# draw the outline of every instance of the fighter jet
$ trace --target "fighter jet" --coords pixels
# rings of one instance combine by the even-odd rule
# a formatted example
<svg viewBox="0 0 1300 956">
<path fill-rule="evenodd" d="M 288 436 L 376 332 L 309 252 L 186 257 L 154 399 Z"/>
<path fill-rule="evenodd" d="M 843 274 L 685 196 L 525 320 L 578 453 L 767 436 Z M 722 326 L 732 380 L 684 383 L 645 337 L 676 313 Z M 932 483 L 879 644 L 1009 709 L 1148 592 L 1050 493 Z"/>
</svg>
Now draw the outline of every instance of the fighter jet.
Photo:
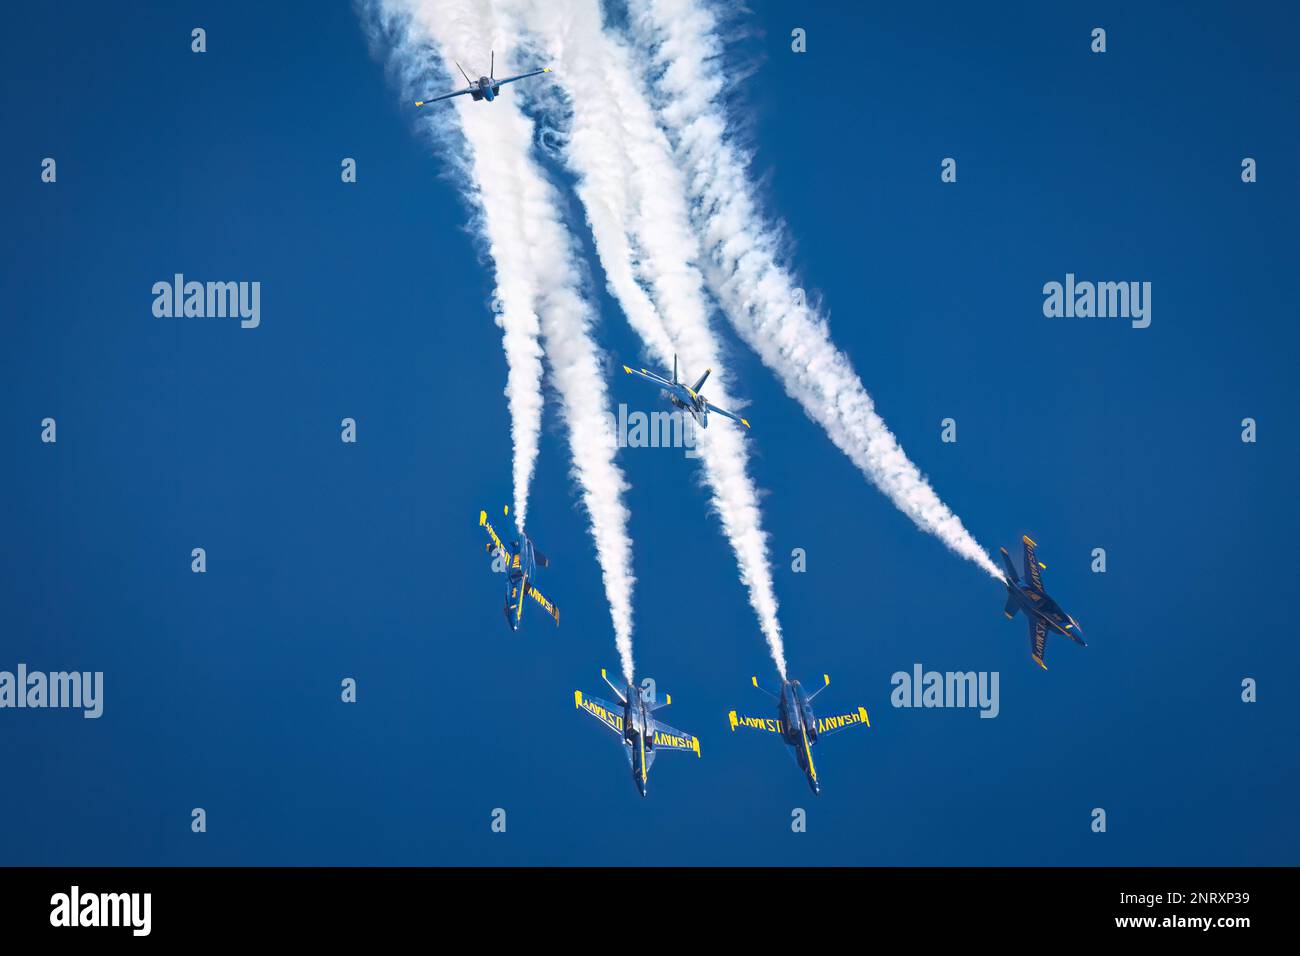
<svg viewBox="0 0 1300 956">
<path fill-rule="evenodd" d="M 633 781 L 642 797 L 647 796 L 647 777 L 656 753 L 661 750 L 691 751 L 700 757 L 700 745 L 697 737 L 675 729 L 652 716 L 655 711 L 671 704 L 671 695 L 667 695 L 662 703 L 645 700 L 645 695 L 629 681 L 622 692 L 608 679 L 606 669 L 601 669 L 601 676 L 613 691 L 621 703 L 616 705 L 597 698 L 584 695 L 582 691 L 574 691 L 575 706 L 591 715 L 619 737 L 624 748 L 632 771 Z"/>
<path fill-rule="evenodd" d="M 416 107 L 462 95 L 469 94 L 474 101 L 485 100 L 491 102 L 500 92 L 501 86 L 519 80 L 552 71 L 547 67 L 527 73 L 500 79 L 494 78 L 494 50 L 491 56 L 491 66 L 488 76 L 482 76 L 477 80 L 471 80 L 459 63 L 455 63 L 469 85 L 465 88 L 425 100 L 419 100 L 414 103 Z"/>
<path fill-rule="evenodd" d="M 820 719 L 814 716 L 811 701 L 830 684 L 829 675 L 824 675 L 824 685 L 810 695 L 806 693 L 798 680 L 783 680 L 779 696 L 760 686 L 756 677 L 751 677 L 752 685 L 777 700 L 777 719 L 741 716 L 733 709 L 728 715 L 731 730 L 742 727 L 778 734 L 790 750 L 798 766 L 802 770 L 813 793 L 820 796 L 821 787 L 812 756 L 812 749 L 822 737 L 829 736 L 849 727 L 870 726 L 867 711 L 861 706 L 855 711 Z"/>
<path fill-rule="evenodd" d="M 504 614 L 512 631 L 516 631 L 521 624 L 524 596 L 530 597 L 545 609 L 558 626 L 560 618 L 559 609 L 543 595 L 534 582 L 537 566 L 549 567 L 549 559 L 536 548 L 526 534 L 522 534 L 508 546 L 504 545 L 487 518 L 485 511 L 480 511 L 479 525 L 484 527 L 490 539 L 485 548 L 494 561 L 504 560 L 507 576 Z"/>
<path fill-rule="evenodd" d="M 689 412 L 701 427 L 708 427 L 708 412 L 713 412 L 740 423 L 749 428 L 750 424 L 747 420 L 711 404 L 700 391 L 712 371 L 708 368 L 692 388 L 678 381 L 677 358 L 674 354 L 673 376 L 671 381 L 645 369 L 637 371 L 624 365 L 625 372 L 642 378 L 664 388 L 669 401 L 677 408 Z"/>
<path fill-rule="evenodd" d="M 1086 646 L 1078 622 L 1047 595 L 1043 587 L 1041 571 L 1047 568 L 1036 559 L 1036 543 L 1027 536 L 1023 536 L 1025 574 L 1028 580 L 1023 584 L 1006 549 L 1001 547 L 1002 560 L 1006 573 L 1005 581 L 1008 593 L 1004 614 L 1009 619 L 1014 618 L 1017 611 L 1023 609 L 1028 620 L 1031 657 L 1042 669 L 1047 670 L 1043 660 L 1049 630 L 1065 636 L 1082 646 Z"/>
</svg>

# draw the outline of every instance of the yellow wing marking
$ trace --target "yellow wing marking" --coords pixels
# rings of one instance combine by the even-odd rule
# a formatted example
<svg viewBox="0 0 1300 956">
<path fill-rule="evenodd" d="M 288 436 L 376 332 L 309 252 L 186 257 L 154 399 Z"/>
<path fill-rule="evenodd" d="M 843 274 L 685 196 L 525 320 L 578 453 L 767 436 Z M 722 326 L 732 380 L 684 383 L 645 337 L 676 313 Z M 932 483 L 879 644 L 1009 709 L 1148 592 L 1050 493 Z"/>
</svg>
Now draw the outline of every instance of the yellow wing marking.
<svg viewBox="0 0 1300 956">
<path fill-rule="evenodd" d="M 496 548 L 504 552 L 506 551 L 497 534 L 491 524 L 487 520 L 486 512 L 482 510 L 480 512 L 479 525 L 485 528 Z"/>
<path fill-rule="evenodd" d="M 778 734 L 782 733 L 781 721 L 773 718 L 762 718 L 740 715 L 733 709 L 728 715 L 730 727 L 733 732 L 738 727 L 761 730 Z"/>
</svg>

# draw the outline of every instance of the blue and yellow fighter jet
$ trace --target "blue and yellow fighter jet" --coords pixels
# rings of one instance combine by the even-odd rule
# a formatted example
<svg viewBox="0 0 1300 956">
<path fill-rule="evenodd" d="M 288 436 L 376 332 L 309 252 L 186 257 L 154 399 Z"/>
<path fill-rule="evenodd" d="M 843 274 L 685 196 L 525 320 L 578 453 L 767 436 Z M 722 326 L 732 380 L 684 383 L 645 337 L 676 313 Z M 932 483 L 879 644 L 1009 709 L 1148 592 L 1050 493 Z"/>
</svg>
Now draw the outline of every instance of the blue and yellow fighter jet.
<svg viewBox="0 0 1300 956">
<path fill-rule="evenodd" d="M 430 103 L 468 94 L 475 101 L 492 101 L 500 94 L 500 86 L 523 79 L 552 71 L 547 67 L 527 73 L 500 79 L 494 78 L 494 50 L 491 56 L 491 66 L 488 76 L 482 76 L 477 80 L 471 80 L 459 63 L 455 63 L 469 85 L 465 88 L 425 100 L 415 101 L 415 107 L 421 107 Z"/>
<path fill-rule="evenodd" d="M 1023 609 L 1028 620 L 1031 657 L 1041 668 L 1047 669 L 1043 660 L 1048 632 L 1054 631 L 1085 647 L 1079 623 L 1047 595 L 1043 587 L 1041 571 L 1047 568 L 1036 559 L 1036 543 L 1027 536 L 1023 536 L 1025 574 L 1027 579 L 1023 584 L 1005 547 L 1000 549 L 1006 574 L 1005 581 L 1008 593 L 1004 614 L 1009 619 L 1013 619 L 1017 611 Z"/>
<path fill-rule="evenodd" d="M 631 767 L 633 779 L 638 791 L 644 798 L 647 794 L 647 777 L 655 756 L 660 750 L 690 751 L 700 757 L 700 745 L 697 737 L 675 729 L 653 717 L 655 711 L 671 704 L 671 695 L 666 695 L 664 702 L 647 701 L 644 694 L 630 682 L 622 692 L 608 679 L 606 669 L 601 669 L 601 676 L 613 691 L 621 703 L 617 705 L 586 695 L 581 691 L 574 691 L 575 706 L 591 715 L 620 737 Z"/>
<path fill-rule="evenodd" d="M 700 426 L 707 428 L 709 411 L 740 423 L 749 429 L 750 423 L 745 419 L 711 404 L 700 391 L 712 371 L 708 368 L 692 388 L 678 381 L 677 358 L 674 354 L 673 376 L 671 381 L 645 369 L 635 370 L 625 365 L 624 369 L 627 374 L 635 375 L 662 387 L 668 399 L 676 408 L 689 412 Z"/>
<path fill-rule="evenodd" d="M 534 582 L 537 566 L 549 567 L 549 559 L 536 549 L 527 535 L 523 534 L 508 547 L 504 545 L 487 518 L 486 511 L 480 511 L 479 525 L 484 527 L 490 539 L 486 544 L 486 551 L 496 560 L 498 556 L 505 561 L 505 569 L 507 574 L 505 616 L 512 631 L 517 630 L 521 622 L 524 597 L 530 597 L 545 609 L 558 626 L 560 619 L 559 609 L 543 595 Z"/>
<path fill-rule="evenodd" d="M 813 793 L 820 796 L 821 787 L 811 752 L 818 740 L 849 727 L 870 726 L 868 712 L 860 706 L 854 711 L 819 719 L 814 716 L 811 701 L 830 684 L 829 676 L 824 674 L 824 685 L 811 694 L 807 694 L 798 680 L 783 680 L 779 696 L 760 686 L 756 676 L 751 678 L 752 685 L 777 700 L 778 706 L 776 719 L 740 716 L 733 709 L 728 715 L 731 730 L 742 727 L 778 734 L 790 750 L 798 766 L 802 770 Z"/>
</svg>

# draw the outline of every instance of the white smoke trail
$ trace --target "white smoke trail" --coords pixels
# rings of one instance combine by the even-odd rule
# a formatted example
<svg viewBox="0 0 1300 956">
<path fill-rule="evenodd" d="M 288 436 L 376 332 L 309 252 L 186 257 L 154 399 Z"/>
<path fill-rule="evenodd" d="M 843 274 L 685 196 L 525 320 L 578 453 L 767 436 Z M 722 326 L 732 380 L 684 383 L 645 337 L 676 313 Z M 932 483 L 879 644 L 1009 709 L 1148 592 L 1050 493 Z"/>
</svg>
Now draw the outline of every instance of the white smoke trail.
<svg viewBox="0 0 1300 956">
<path fill-rule="evenodd" d="M 496 0 L 496 8 L 511 10 L 554 58 L 555 78 L 568 94 L 565 163 L 577 178 L 576 191 L 585 208 L 598 255 L 615 298 L 662 369 L 671 367 L 675 352 L 693 377 L 713 367 L 708 393 L 722 407 L 734 410 L 720 367 L 718 345 L 710 329 L 704 281 L 693 261 L 699 251 L 685 200 L 686 188 L 626 43 L 604 28 L 598 0 Z M 758 496 L 747 472 L 747 437 L 732 423 L 716 417 L 714 426 L 699 435 L 699 447 L 714 509 L 719 515 L 778 672 L 785 678 L 786 662 Z"/>
<path fill-rule="evenodd" d="M 430 124 L 453 123 L 452 109 L 464 133 L 457 162 L 465 192 L 478 211 L 476 222 L 496 267 L 501 313 L 536 315 L 534 342 L 539 331 L 569 434 L 573 472 L 588 511 L 624 676 L 633 679 L 631 598 L 634 583 L 624 495 L 627 485 L 614 459 L 616 441 L 607 412 L 608 400 L 600 356 L 590 334 L 593 313 L 581 290 L 581 277 L 574 267 L 579 252 L 560 216 L 557 194 L 532 157 L 533 123 L 518 108 L 515 94 L 487 104 L 461 97 L 428 116 Z M 506 39 L 518 34 L 510 22 L 494 17 L 484 3 L 473 0 L 369 0 L 373 27 L 389 45 L 408 101 L 431 91 L 414 83 L 436 82 L 438 88 L 457 72 L 452 60 L 480 56 L 491 50 L 510 51 Z M 433 41 L 443 54 L 439 60 L 427 46 Z M 521 335 L 529 330 L 521 321 Z"/>
<path fill-rule="evenodd" d="M 649 72 L 660 120 L 674 145 L 676 157 L 688 185 L 696 230 L 703 244 L 708 284 L 737 332 L 781 380 L 786 390 L 880 490 L 920 527 L 1000 581 L 1004 576 L 907 456 L 879 414 L 847 357 L 833 345 L 825 319 L 805 302 L 790 274 L 781 266 L 780 238 L 757 206 L 747 174 L 748 159 L 727 137 L 727 114 L 721 98 L 726 80 L 716 14 L 703 0 L 628 0 L 630 32 L 651 64 Z"/>
<path fill-rule="evenodd" d="M 542 355 L 535 283 L 527 257 L 528 249 L 508 238 L 521 232 L 521 211 L 508 203 L 508 188 L 484 195 L 478 186 L 479 179 L 508 173 L 509 157 L 487 150 L 478 155 L 454 130 L 454 123 L 442 121 L 454 116 L 449 105 L 443 113 L 431 113 L 421 130 L 452 167 L 452 175 L 473 209 L 475 231 L 486 246 L 495 271 L 493 305 L 496 324 L 501 328 L 508 371 L 505 392 L 510 410 L 513 456 L 514 519 L 520 534 L 525 530 L 531 481 L 537 459 L 543 407 L 542 382 Z M 430 49 L 417 47 L 418 39 L 410 35 L 409 4 L 371 2 L 361 7 L 373 42 L 389 47 L 389 66 L 397 72 L 398 84 L 406 101 L 428 94 L 427 83 L 452 86 Z M 495 241 L 499 233 L 506 241 Z"/>
</svg>

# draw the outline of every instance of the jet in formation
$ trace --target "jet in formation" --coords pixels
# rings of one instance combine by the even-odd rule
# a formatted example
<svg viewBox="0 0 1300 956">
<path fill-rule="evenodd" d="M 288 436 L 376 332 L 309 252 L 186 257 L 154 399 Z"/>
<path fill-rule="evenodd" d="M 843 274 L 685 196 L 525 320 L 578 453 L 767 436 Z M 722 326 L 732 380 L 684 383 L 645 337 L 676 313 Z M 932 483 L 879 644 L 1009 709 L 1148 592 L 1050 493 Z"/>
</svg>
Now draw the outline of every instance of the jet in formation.
<svg viewBox="0 0 1300 956">
<path fill-rule="evenodd" d="M 488 520 L 485 511 L 480 511 L 479 525 L 485 528 L 490 540 L 486 544 L 487 553 L 492 556 L 494 563 L 499 560 L 504 561 L 507 577 L 506 586 L 505 617 L 512 631 L 517 631 L 522 621 L 522 613 L 525 597 L 533 598 L 553 619 L 558 627 L 560 619 L 559 609 L 536 587 L 535 580 L 537 566 L 549 567 L 549 559 L 535 547 L 527 535 L 523 533 L 507 547 L 502 541 Z"/>
<path fill-rule="evenodd" d="M 789 749 L 815 795 L 821 795 L 821 786 L 812 755 L 813 748 L 821 738 L 832 735 L 848 727 L 870 726 L 867 711 L 861 706 L 855 711 L 818 719 L 813 712 L 812 700 L 830 684 L 829 675 L 824 675 L 824 685 L 811 694 L 807 694 L 798 680 L 783 680 L 779 696 L 760 686 L 756 676 L 751 678 L 752 685 L 777 701 L 776 719 L 759 717 L 739 716 L 734 709 L 727 715 L 733 733 L 738 726 L 777 734 Z"/>
<path fill-rule="evenodd" d="M 1061 608 L 1044 590 L 1041 573 L 1047 567 L 1036 559 L 1036 542 L 1023 535 L 1025 578 L 1023 584 L 1005 547 L 1000 549 L 1005 572 L 1005 581 L 1008 594 L 1003 614 L 1011 620 L 1019 610 L 1023 610 L 1028 620 L 1029 640 L 1032 659 L 1045 670 L 1044 656 L 1047 637 L 1050 631 L 1066 636 L 1081 646 L 1086 646 L 1078 622 Z"/>
<path fill-rule="evenodd" d="M 622 691 L 608 679 L 606 669 L 601 669 L 601 676 L 619 700 L 619 705 L 586 695 L 580 690 L 574 692 L 575 706 L 592 716 L 620 738 L 631 768 L 633 781 L 640 795 L 646 797 L 648 773 L 658 751 L 691 751 L 700 757 L 700 745 L 697 737 L 671 727 L 654 717 L 654 712 L 671 704 L 671 695 L 666 695 L 664 702 L 649 701 L 630 681 Z"/>
<path fill-rule="evenodd" d="M 492 101 L 499 95 L 501 86 L 523 79 L 552 71 L 547 67 L 523 74 L 500 79 L 494 78 L 494 50 L 491 56 L 491 67 L 487 76 L 482 76 L 477 80 L 471 80 L 458 62 L 456 65 L 468 83 L 467 87 L 425 100 L 417 100 L 414 106 L 419 107 L 435 102 L 467 94 L 475 101 Z"/>
<path fill-rule="evenodd" d="M 700 426 L 707 428 L 709 412 L 716 413 L 750 428 L 750 423 L 745 419 L 711 404 L 700 391 L 711 372 L 709 368 L 692 387 L 678 381 L 677 358 L 674 354 L 673 374 L 671 381 L 645 369 L 636 370 L 624 365 L 625 372 L 651 382 L 663 388 L 669 401 L 678 409 L 689 412 Z"/>
</svg>

